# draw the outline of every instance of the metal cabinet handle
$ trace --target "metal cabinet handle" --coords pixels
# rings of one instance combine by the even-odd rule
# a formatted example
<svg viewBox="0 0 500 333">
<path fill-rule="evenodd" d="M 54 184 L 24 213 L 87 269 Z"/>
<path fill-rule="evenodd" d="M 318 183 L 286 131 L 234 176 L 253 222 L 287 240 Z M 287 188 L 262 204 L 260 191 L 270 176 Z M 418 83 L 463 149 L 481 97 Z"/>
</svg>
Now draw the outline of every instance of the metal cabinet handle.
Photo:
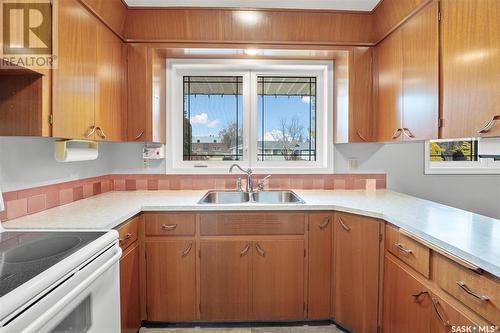
<svg viewBox="0 0 500 333">
<path fill-rule="evenodd" d="M 97 134 L 103 139 L 106 139 L 107 136 L 106 135 L 100 127 L 96 127 Z"/>
<path fill-rule="evenodd" d="M 403 246 L 403 244 L 399 243 L 394 243 L 394 244 L 400 252 L 404 253 L 406 255 L 410 255 L 412 252 L 412 250 L 408 249 Z"/>
<path fill-rule="evenodd" d="M 121 244 L 125 243 L 129 240 L 131 239 L 132 235 L 131 233 L 127 233 L 123 239 L 119 239 L 119 243 Z"/>
<path fill-rule="evenodd" d="M 369 141 L 361 134 L 359 130 L 357 130 L 356 133 L 357 135 L 362 141 L 367 142 Z"/>
<path fill-rule="evenodd" d="M 500 115 L 495 115 L 491 120 L 487 122 L 483 128 L 478 131 L 478 133 L 483 134 L 488 133 L 491 129 L 496 123 L 498 121 L 500 121 Z"/>
<path fill-rule="evenodd" d="M 186 257 L 190 252 L 192 248 L 193 244 L 194 243 L 190 242 L 187 247 L 182 253 L 182 257 Z"/>
<path fill-rule="evenodd" d="M 340 216 L 338 221 L 343 229 L 349 232 L 350 230 L 351 232 L 351 228 L 347 225 L 344 222 Z"/>
<path fill-rule="evenodd" d="M 319 225 L 319 229 L 323 230 L 324 229 L 330 224 L 331 218 L 330 216 L 324 219 L 324 222 Z"/>
<path fill-rule="evenodd" d="M 422 291 L 416 294 L 412 294 L 411 296 L 415 298 L 415 301 L 420 302 L 420 298 L 422 295 L 426 295 L 429 293 L 426 291 Z"/>
<path fill-rule="evenodd" d="M 260 256 L 265 257 L 266 255 L 266 254 L 265 250 L 261 247 L 259 243 L 256 243 L 255 245 L 257 252 Z"/>
<path fill-rule="evenodd" d="M 96 131 L 96 127 L 93 125 L 91 126 L 90 126 L 86 133 L 83 135 L 87 138 L 91 136 Z"/>
<path fill-rule="evenodd" d="M 444 327 L 448 327 L 451 326 L 450 321 L 446 319 L 446 318 L 443 312 L 439 309 L 440 307 L 439 301 L 438 299 L 433 297 L 432 300 L 433 307 L 440 320 L 442 321 Z"/>
<path fill-rule="evenodd" d="M 164 224 L 161 226 L 162 230 L 171 231 L 176 229 L 177 228 L 177 224 L 173 224 L 169 225 Z"/>
<path fill-rule="evenodd" d="M 479 294 L 473 291 L 468 287 L 464 281 L 456 281 L 457 285 L 468 294 L 481 301 L 489 301 L 490 298 L 488 296 L 482 295 Z"/>
<path fill-rule="evenodd" d="M 144 130 L 142 130 L 139 135 L 134 138 L 134 140 L 137 140 L 141 138 L 144 133 Z"/>
<path fill-rule="evenodd" d="M 247 244 L 244 249 L 240 252 L 240 257 L 243 257 L 248 254 L 250 248 L 250 244 Z"/>
<path fill-rule="evenodd" d="M 416 137 L 415 136 L 410 130 L 411 129 L 405 128 L 402 129 L 404 134 L 408 137 L 412 139 Z"/>
<path fill-rule="evenodd" d="M 402 131 L 402 130 L 403 129 L 399 128 L 393 133 L 392 138 L 393 139 L 397 139 L 400 135 L 401 137 Z"/>
</svg>

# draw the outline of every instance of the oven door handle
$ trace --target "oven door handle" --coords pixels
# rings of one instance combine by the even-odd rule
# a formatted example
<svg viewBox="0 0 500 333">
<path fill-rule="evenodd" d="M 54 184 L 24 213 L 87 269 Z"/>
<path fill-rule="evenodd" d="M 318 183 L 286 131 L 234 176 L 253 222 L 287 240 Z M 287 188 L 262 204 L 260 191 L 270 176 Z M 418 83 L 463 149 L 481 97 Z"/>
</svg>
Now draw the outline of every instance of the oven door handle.
<svg viewBox="0 0 500 333">
<path fill-rule="evenodd" d="M 118 262 L 122 254 L 121 248 L 117 246 L 115 249 L 115 252 L 111 258 L 109 259 L 84 280 L 75 288 L 68 293 L 56 303 L 49 309 L 41 315 L 26 328 L 26 332 L 37 331 L 41 327 L 47 323 L 53 317 L 59 312 L 78 295 L 82 292 L 89 286 L 98 278 L 112 266 Z M 78 272 L 76 272 L 74 276 L 71 277 L 71 279 L 78 278 Z"/>
</svg>

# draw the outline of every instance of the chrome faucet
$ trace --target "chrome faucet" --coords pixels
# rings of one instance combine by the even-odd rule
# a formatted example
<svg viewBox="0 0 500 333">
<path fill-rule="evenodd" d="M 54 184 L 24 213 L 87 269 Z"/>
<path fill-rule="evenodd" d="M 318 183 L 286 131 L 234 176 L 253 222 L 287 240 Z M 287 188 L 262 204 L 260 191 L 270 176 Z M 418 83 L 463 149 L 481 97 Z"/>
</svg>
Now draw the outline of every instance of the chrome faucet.
<svg viewBox="0 0 500 333">
<path fill-rule="evenodd" d="M 239 170 L 247 175 L 247 191 L 248 193 L 252 193 L 253 191 L 253 181 L 252 177 L 253 171 L 250 167 L 246 171 L 237 164 L 234 164 L 230 166 L 229 173 L 232 173 L 234 167 L 238 168 Z"/>
</svg>

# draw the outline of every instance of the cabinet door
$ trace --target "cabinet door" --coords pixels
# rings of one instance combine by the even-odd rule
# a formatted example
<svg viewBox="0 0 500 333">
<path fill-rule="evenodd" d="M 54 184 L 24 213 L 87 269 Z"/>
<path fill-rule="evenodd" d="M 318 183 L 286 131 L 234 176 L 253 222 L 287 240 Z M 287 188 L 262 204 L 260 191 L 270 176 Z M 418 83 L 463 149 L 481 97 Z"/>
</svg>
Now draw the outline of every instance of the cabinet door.
<svg viewBox="0 0 500 333">
<path fill-rule="evenodd" d="M 96 44 L 97 26 L 101 23 L 76 0 L 59 1 L 58 10 L 58 67 L 53 72 L 54 77 L 53 88 L 53 137 L 70 138 L 93 139 L 95 134 L 92 130 L 94 123 L 95 99 Z"/>
<path fill-rule="evenodd" d="M 127 98 L 128 102 L 127 113 L 127 139 L 130 141 L 151 141 L 151 137 L 149 134 L 151 131 L 148 125 L 151 121 L 151 97 L 152 99 L 151 86 L 152 64 L 150 59 L 148 47 L 138 45 L 128 45 L 127 50 L 127 59 L 128 67 L 127 74 L 128 88 Z"/>
<path fill-rule="evenodd" d="M 95 125 L 101 129 L 96 132 L 96 139 L 100 140 L 117 141 L 122 141 L 124 137 L 126 125 L 125 121 L 126 117 L 126 73 L 127 69 L 126 62 L 126 49 L 119 38 L 105 26 L 101 24 L 98 26 L 97 39 L 97 61 L 96 84 L 96 115 Z"/>
<path fill-rule="evenodd" d="M 351 77 L 350 90 L 350 97 L 349 142 L 365 142 L 373 141 L 374 124 L 373 105 L 373 47 L 354 47 L 352 53 L 353 73 Z"/>
<path fill-rule="evenodd" d="M 139 246 L 137 241 L 135 244 L 131 245 L 123 255 L 120 261 L 120 296 L 121 318 L 122 333 L 132 333 L 137 332 L 141 325 L 140 301 L 139 272 Z"/>
<path fill-rule="evenodd" d="M 402 264 L 396 262 L 396 259 L 387 254 L 385 258 L 384 275 L 384 293 L 383 326 L 384 333 L 426 333 L 430 332 L 431 314 L 431 298 L 427 289 L 415 278 L 402 267 Z"/>
<path fill-rule="evenodd" d="M 304 318 L 304 275 L 305 247 L 303 240 L 281 240 L 259 240 L 254 242 L 252 285 L 253 291 L 252 304 L 253 318 L 261 320 L 273 320 L 300 319 Z"/>
<path fill-rule="evenodd" d="M 337 213 L 335 217 L 334 235 L 334 282 L 335 286 L 334 295 L 335 300 L 334 309 L 334 316 L 337 321 L 355 332 L 377 332 L 379 299 L 378 295 L 379 285 L 380 240 L 381 222 L 374 219 L 343 213 Z"/>
<path fill-rule="evenodd" d="M 201 293 L 200 302 L 201 320 L 247 320 L 250 318 L 251 294 L 251 258 L 253 250 L 251 241 L 213 240 L 201 241 L 200 248 L 200 289 Z"/>
<path fill-rule="evenodd" d="M 330 318 L 331 308 L 332 269 L 333 221 L 333 213 L 316 213 L 309 216 L 309 251 L 308 255 L 309 261 L 308 286 L 308 319 L 321 319 Z"/>
<path fill-rule="evenodd" d="M 453 138 L 474 137 L 478 136 L 481 129 L 485 129 L 484 136 L 500 136 L 500 95 L 497 90 L 500 85 L 500 22 L 500 0 L 483 0 L 479 1 L 465 0 L 441 0 L 442 17 L 441 28 L 442 70 L 442 115 L 444 122 L 441 132 L 441 138 Z M 484 127 L 497 116 L 498 120 L 491 122 L 490 126 Z"/>
<path fill-rule="evenodd" d="M 430 332 L 435 333 L 447 333 L 451 332 L 452 327 L 456 327 L 460 326 L 464 327 L 469 326 L 469 327 L 483 325 L 474 322 L 470 319 L 462 312 L 445 301 L 439 297 L 433 294 L 432 299 L 433 312 L 431 316 L 431 328 Z"/>
<path fill-rule="evenodd" d="M 146 240 L 147 308 L 148 320 L 157 321 L 187 321 L 196 319 L 196 277 L 195 256 L 196 252 L 194 240 Z"/>
<path fill-rule="evenodd" d="M 376 56 L 377 90 L 376 94 L 377 122 L 377 141 L 393 141 L 402 139 L 402 132 L 397 130 L 402 127 L 402 73 L 403 69 L 402 42 L 401 28 L 395 31 L 376 47 L 375 52 Z"/>
<path fill-rule="evenodd" d="M 439 85 L 439 23 L 438 19 L 439 3 L 433 2 L 403 25 L 402 29 L 403 57 L 403 117 L 404 139 L 413 139 L 418 140 L 438 138 L 438 123 L 439 115 L 438 111 Z"/>
</svg>

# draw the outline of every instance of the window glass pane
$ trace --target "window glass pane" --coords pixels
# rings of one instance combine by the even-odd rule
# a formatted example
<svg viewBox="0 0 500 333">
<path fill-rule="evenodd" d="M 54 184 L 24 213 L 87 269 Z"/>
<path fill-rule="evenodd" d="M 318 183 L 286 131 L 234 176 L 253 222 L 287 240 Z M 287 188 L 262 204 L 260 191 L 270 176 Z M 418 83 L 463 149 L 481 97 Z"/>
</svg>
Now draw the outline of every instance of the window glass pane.
<svg viewBox="0 0 500 333">
<path fill-rule="evenodd" d="M 295 160 L 316 161 L 316 77 L 296 77 L 258 76 L 257 80 L 258 98 L 258 149 L 257 153 L 259 161 L 284 161 Z"/>
<path fill-rule="evenodd" d="M 429 146 L 430 144 L 430 162 L 449 161 L 478 161 L 478 141 L 474 139 L 465 139 L 467 140 L 448 141 L 430 141 Z"/>
<path fill-rule="evenodd" d="M 241 160 L 243 156 L 242 137 L 242 109 L 242 94 L 243 76 L 184 76 L 183 81 L 184 101 L 183 156 L 183 160 L 208 160 L 212 161 L 233 160 Z"/>
</svg>

